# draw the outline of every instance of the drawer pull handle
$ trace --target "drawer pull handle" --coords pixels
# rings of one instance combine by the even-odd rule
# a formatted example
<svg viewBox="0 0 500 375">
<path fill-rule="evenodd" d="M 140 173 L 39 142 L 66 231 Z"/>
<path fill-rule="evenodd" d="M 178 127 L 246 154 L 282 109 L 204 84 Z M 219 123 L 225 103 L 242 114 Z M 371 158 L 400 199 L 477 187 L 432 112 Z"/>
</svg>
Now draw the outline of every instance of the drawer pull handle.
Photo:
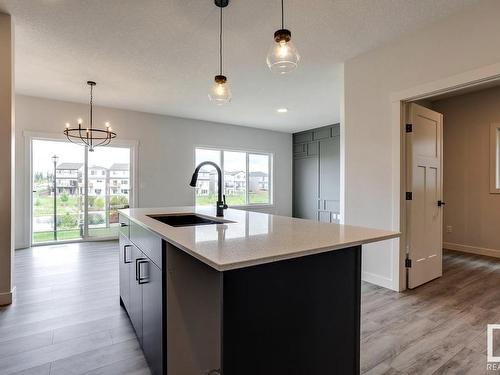
<svg viewBox="0 0 500 375">
<path fill-rule="evenodd" d="M 124 263 L 129 263 L 133 262 L 131 260 L 127 260 L 127 248 L 129 248 L 132 246 L 130 245 L 124 245 L 123 249 L 123 253 Z"/>
<path fill-rule="evenodd" d="M 137 278 L 138 284 L 145 284 L 149 282 L 149 279 L 147 275 L 144 277 L 141 273 L 141 264 L 149 264 L 149 263 L 146 259 L 142 258 L 138 258 L 140 259 L 137 259 L 136 268 L 137 266 Z"/>
</svg>

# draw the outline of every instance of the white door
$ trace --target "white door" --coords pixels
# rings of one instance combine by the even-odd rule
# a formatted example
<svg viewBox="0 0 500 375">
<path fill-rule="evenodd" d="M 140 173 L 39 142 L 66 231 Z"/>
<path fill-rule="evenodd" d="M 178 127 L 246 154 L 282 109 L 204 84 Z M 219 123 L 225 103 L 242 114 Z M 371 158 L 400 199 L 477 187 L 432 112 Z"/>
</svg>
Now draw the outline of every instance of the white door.
<svg viewBox="0 0 500 375">
<path fill-rule="evenodd" d="M 408 270 L 408 288 L 414 288 L 442 275 L 442 220 L 443 216 L 442 193 L 442 132 L 443 118 L 442 114 L 413 103 L 407 106 L 407 126 L 406 139 L 407 161 L 406 187 L 407 195 L 407 252 L 412 264 L 407 264 Z"/>
</svg>

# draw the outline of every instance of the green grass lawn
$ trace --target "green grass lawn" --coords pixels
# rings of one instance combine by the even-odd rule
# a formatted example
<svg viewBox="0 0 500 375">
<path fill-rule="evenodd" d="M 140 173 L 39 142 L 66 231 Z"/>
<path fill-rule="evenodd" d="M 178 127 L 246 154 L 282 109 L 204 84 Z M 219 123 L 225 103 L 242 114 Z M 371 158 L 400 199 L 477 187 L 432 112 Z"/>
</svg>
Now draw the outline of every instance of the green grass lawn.
<svg viewBox="0 0 500 375">
<path fill-rule="evenodd" d="M 269 191 L 261 191 L 254 193 L 249 193 L 249 204 L 269 204 Z M 230 206 L 237 206 L 246 205 L 246 198 L 244 193 L 236 195 L 226 195 L 226 203 Z M 215 205 L 217 198 L 217 194 L 211 194 L 207 196 L 196 196 L 196 205 Z"/>
<path fill-rule="evenodd" d="M 92 237 L 101 237 L 116 236 L 118 232 L 118 227 L 113 227 L 109 228 L 89 228 L 89 235 Z M 79 229 L 72 229 L 70 230 L 58 230 L 57 235 L 57 240 L 72 240 L 81 238 Z M 53 231 L 46 231 L 42 232 L 37 232 L 33 233 L 33 242 L 36 243 L 46 242 L 50 241 L 54 241 L 54 235 Z"/>
<path fill-rule="evenodd" d="M 54 207 L 54 200 L 52 196 L 43 196 L 36 193 L 33 197 L 33 214 L 35 217 L 42 216 L 52 215 Z M 58 215 L 67 213 L 74 214 L 78 214 L 80 211 L 80 207 L 79 198 L 76 196 L 67 195 L 67 200 L 63 201 L 59 195 L 56 200 Z"/>
</svg>

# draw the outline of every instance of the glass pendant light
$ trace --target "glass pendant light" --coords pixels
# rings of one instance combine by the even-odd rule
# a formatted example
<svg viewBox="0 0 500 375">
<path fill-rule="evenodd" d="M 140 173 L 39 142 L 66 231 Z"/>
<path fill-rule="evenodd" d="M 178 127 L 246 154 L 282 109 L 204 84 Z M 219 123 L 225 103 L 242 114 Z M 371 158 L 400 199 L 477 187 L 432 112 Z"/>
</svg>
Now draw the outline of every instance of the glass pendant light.
<svg viewBox="0 0 500 375">
<path fill-rule="evenodd" d="M 227 77 L 223 74 L 223 8 L 228 5 L 228 0 L 215 0 L 215 4 L 220 8 L 220 18 L 219 41 L 219 74 L 215 76 L 213 84 L 208 95 L 211 101 L 217 105 L 222 105 L 226 104 L 230 102 L 232 97 L 230 87 L 227 81 Z"/>
<path fill-rule="evenodd" d="M 281 14 L 282 28 L 274 33 L 274 41 L 267 55 L 267 64 L 272 72 L 275 72 L 281 74 L 285 74 L 295 70 L 300 59 L 300 56 L 296 48 L 291 40 L 291 31 L 284 28 L 284 7 L 283 0 L 281 0 Z"/>
</svg>

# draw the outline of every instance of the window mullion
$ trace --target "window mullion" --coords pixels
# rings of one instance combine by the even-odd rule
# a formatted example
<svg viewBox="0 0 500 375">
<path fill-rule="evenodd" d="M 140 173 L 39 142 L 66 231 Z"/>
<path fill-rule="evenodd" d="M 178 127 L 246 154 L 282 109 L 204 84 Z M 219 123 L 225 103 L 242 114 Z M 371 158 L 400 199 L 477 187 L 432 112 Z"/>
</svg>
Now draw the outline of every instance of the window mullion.
<svg viewBox="0 0 500 375">
<path fill-rule="evenodd" d="M 246 156 L 246 205 L 250 205 L 249 196 L 249 154 L 247 151 Z"/>
<path fill-rule="evenodd" d="M 224 197 L 225 193 L 225 174 L 224 155 L 224 151 L 222 150 L 218 151 L 220 152 L 221 170 L 222 174 L 221 178 L 222 180 L 221 185 L 222 193 L 222 197 Z"/>
</svg>

